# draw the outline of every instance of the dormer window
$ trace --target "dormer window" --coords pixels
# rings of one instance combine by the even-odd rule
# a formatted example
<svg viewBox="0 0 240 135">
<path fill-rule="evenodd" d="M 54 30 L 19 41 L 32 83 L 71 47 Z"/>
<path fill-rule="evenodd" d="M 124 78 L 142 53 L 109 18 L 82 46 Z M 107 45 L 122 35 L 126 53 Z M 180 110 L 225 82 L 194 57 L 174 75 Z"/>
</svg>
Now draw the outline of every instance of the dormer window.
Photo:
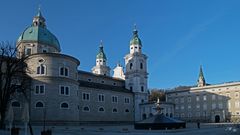
<svg viewBox="0 0 240 135">
<path fill-rule="evenodd" d="M 26 55 L 31 55 L 32 53 L 32 49 L 30 48 L 25 48 L 25 55 L 28 56 Z"/>
</svg>

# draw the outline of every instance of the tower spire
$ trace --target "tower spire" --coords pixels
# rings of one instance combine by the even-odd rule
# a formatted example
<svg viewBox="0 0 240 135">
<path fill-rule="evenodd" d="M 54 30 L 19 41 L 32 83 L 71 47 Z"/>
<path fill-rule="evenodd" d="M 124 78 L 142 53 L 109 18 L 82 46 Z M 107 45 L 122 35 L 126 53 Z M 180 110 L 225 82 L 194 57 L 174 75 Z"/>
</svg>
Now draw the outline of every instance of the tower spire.
<svg viewBox="0 0 240 135">
<path fill-rule="evenodd" d="M 200 69 L 198 81 L 198 87 L 201 87 L 206 85 L 205 79 L 203 74 L 202 65 L 200 65 Z"/>
<path fill-rule="evenodd" d="M 42 14 L 41 11 L 40 5 L 39 4 L 37 13 L 33 19 L 33 24 L 31 25 L 35 26 L 39 26 L 45 28 L 46 27 L 45 20 L 45 19 Z"/>
</svg>

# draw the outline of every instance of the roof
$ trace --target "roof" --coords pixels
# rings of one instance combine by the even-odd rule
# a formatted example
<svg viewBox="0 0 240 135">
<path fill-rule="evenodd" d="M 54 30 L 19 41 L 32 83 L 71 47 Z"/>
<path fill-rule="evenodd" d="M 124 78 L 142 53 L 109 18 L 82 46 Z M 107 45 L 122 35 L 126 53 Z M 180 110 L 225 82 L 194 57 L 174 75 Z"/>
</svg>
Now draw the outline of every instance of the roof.
<svg viewBox="0 0 240 135">
<path fill-rule="evenodd" d="M 111 80 L 124 82 L 126 80 L 120 79 L 122 78 L 117 78 L 109 76 L 107 76 L 99 74 L 94 74 L 94 73 L 81 70 L 78 70 L 78 73 L 83 74 L 87 74 L 92 76 L 104 78 L 111 79 Z"/>
<path fill-rule="evenodd" d="M 131 40 L 130 41 L 130 45 L 142 45 L 142 43 L 139 37 L 138 36 L 138 32 L 135 28 L 133 31 L 133 36 Z"/>
<path fill-rule="evenodd" d="M 99 48 L 99 51 L 96 57 L 96 59 L 105 59 L 106 60 L 107 59 L 103 49 L 102 41 Z"/>
<path fill-rule="evenodd" d="M 97 83 L 84 81 L 79 80 L 78 83 L 79 81 L 79 86 L 82 87 L 86 87 L 98 89 L 108 90 L 113 91 L 122 92 L 129 93 L 133 93 L 133 92 L 129 90 L 124 87 L 116 86 L 109 85 Z"/>
<path fill-rule="evenodd" d="M 59 50 L 60 52 L 61 48 L 60 50 L 60 45 L 58 39 L 46 28 L 39 26 L 31 26 L 27 28 L 23 31 L 23 32 L 19 37 L 17 41 L 18 42 L 36 42 L 49 45 Z"/>
</svg>

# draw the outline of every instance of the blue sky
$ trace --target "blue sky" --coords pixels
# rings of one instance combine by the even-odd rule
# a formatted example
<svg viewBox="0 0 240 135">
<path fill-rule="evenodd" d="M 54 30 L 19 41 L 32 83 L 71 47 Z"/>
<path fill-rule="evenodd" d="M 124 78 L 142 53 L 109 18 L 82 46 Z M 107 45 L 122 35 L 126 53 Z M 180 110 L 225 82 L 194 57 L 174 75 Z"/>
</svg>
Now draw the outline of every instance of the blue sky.
<svg viewBox="0 0 240 135">
<path fill-rule="evenodd" d="M 149 88 L 169 88 L 181 85 L 192 85 L 196 84 L 200 65 L 202 64 L 206 81 L 211 84 L 240 80 L 240 17 L 240 1 L 234 0 L 70 0 L 66 1 L 54 0 L 0 0 L 0 41 L 15 41 L 23 30 L 31 24 L 33 16 L 36 14 L 38 6 L 40 3 L 42 13 L 46 20 L 47 26 L 50 31 L 56 35 L 61 45 L 62 53 L 68 54 L 78 58 L 81 62 L 79 69 L 89 71 L 95 65 L 95 58 L 99 45 L 101 39 L 104 44 L 104 49 L 108 59 L 108 65 L 113 69 L 118 61 L 124 64 L 123 58 L 129 51 L 129 42 L 131 38 L 134 23 L 136 23 L 143 46 L 143 52 L 148 55 Z"/>
</svg>

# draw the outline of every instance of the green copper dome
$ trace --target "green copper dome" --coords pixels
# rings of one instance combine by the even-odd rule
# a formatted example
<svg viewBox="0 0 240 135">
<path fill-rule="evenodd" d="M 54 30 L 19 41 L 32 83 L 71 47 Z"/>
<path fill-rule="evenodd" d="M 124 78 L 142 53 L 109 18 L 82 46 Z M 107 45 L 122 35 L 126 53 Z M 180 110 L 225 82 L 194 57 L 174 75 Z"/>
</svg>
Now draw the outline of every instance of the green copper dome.
<svg viewBox="0 0 240 135">
<path fill-rule="evenodd" d="M 137 45 L 142 45 L 140 38 L 138 36 L 138 32 L 135 28 L 133 31 L 133 37 L 130 42 L 130 45 L 134 45 L 132 44 Z"/>
<path fill-rule="evenodd" d="M 46 44 L 55 48 L 59 50 L 60 52 L 60 45 L 58 39 L 47 29 L 45 24 L 45 20 L 42 15 L 40 11 L 38 11 L 38 14 L 34 17 L 33 22 L 33 23 L 30 27 L 26 28 L 22 34 L 20 36 L 17 41 L 18 43 L 21 42 L 36 42 L 44 44 Z"/>
<path fill-rule="evenodd" d="M 102 41 L 99 48 L 99 51 L 97 55 L 96 54 L 96 59 L 105 59 L 106 60 L 107 59 L 103 49 Z"/>
</svg>

